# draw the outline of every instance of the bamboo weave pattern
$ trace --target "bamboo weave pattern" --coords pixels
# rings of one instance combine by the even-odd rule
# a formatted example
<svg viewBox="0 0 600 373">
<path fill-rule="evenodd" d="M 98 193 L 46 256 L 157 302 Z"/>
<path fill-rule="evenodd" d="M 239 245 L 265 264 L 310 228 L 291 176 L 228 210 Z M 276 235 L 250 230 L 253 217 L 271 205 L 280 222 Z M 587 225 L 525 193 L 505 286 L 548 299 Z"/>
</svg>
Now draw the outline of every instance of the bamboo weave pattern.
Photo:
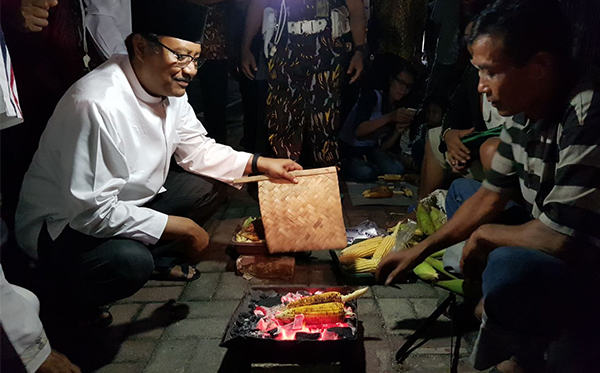
<svg viewBox="0 0 600 373">
<path fill-rule="evenodd" d="M 259 197 L 261 213 L 265 231 L 265 236 L 268 247 L 270 253 L 338 249 L 346 246 L 346 235 L 343 220 L 336 168 L 332 168 L 332 172 L 324 174 L 304 176 L 298 177 L 299 183 L 295 184 L 284 182 L 276 183 L 269 181 L 259 181 Z"/>
</svg>

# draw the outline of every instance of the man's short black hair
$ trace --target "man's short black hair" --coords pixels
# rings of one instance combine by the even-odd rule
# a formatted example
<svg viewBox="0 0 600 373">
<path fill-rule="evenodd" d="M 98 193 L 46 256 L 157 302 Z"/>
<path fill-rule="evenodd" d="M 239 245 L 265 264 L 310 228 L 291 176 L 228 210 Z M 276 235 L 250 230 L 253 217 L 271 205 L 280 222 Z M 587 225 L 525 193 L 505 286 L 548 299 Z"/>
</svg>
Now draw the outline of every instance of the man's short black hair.
<svg viewBox="0 0 600 373">
<path fill-rule="evenodd" d="M 133 36 L 136 34 L 135 33 L 129 34 L 125 40 L 125 44 L 128 55 L 130 59 L 134 57 L 135 53 L 133 47 Z M 156 34 L 150 33 L 142 33 L 138 34 L 141 36 L 145 39 L 151 41 L 159 41 L 161 36 Z"/>
<path fill-rule="evenodd" d="M 516 65 L 521 66 L 527 63 L 531 57 L 540 52 L 546 52 L 556 57 L 561 65 L 565 66 L 569 64 L 571 56 L 572 35 L 563 10 L 557 0 L 496 0 L 492 5 L 482 11 L 475 21 L 469 42 L 471 44 L 479 37 L 485 35 L 501 36 L 505 50 Z"/>
</svg>

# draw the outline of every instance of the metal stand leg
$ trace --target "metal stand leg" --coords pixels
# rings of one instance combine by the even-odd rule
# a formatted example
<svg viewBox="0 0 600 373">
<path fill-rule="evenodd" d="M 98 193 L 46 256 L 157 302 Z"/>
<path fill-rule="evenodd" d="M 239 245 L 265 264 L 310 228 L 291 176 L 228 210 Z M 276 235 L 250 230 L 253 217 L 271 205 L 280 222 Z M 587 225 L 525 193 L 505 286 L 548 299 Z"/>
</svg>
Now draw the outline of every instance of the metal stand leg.
<svg viewBox="0 0 600 373">
<path fill-rule="evenodd" d="M 426 320 L 407 340 L 399 349 L 396 355 L 396 360 L 398 364 L 402 363 L 413 351 L 427 341 L 429 339 L 426 339 L 413 348 L 411 348 L 417 340 L 423 338 L 427 331 L 449 306 L 454 306 L 456 303 L 456 296 L 451 292 L 448 297 L 438 306 Z"/>
</svg>

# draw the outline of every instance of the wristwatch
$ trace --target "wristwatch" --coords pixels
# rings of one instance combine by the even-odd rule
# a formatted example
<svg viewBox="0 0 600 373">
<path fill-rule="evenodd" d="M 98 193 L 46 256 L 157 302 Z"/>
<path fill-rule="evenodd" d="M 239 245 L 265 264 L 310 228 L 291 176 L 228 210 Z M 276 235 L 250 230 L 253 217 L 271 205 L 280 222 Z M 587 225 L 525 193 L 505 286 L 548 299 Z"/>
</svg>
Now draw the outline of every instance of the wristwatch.
<svg viewBox="0 0 600 373">
<path fill-rule="evenodd" d="M 251 170 L 253 174 L 260 174 L 260 172 L 257 165 L 258 159 L 261 155 L 260 153 L 255 153 L 252 160 L 251 165 Z"/>
</svg>

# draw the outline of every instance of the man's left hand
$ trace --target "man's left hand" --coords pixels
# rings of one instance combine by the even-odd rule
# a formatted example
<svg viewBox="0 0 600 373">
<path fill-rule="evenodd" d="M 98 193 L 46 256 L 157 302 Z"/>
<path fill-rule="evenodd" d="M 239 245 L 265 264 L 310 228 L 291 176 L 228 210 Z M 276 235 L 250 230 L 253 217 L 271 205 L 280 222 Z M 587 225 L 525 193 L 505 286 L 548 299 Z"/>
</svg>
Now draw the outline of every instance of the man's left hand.
<svg viewBox="0 0 600 373">
<path fill-rule="evenodd" d="M 347 74 L 353 74 L 350 81 L 350 84 L 354 83 L 360 76 L 362 73 L 364 67 L 363 64 L 363 57 L 362 52 L 357 51 L 352 58 L 348 69 Z"/>
<path fill-rule="evenodd" d="M 460 264 L 462 272 L 464 278 L 470 280 L 479 281 L 487 263 L 488 254 L 496 248 L 486 237 L 486 231 L 489 231 L 489 226 L 483 225 L 475 231 L 473 233 L 467 241 L 464 247 Z"/>
<path fill-rule="evenodd" d="M 290 181 L 294 183 L 298 183 L 298 179 L 293 176 L 289 171 L 299 170 L 303 170 L 302 166 L 290 159 L 280 159 L 263 157 L 259 157 L 257 161 L 257 167 L 260 172 L 265 174 L 273 178 L 279 178 L 284 179 Z"/>
</svg>

